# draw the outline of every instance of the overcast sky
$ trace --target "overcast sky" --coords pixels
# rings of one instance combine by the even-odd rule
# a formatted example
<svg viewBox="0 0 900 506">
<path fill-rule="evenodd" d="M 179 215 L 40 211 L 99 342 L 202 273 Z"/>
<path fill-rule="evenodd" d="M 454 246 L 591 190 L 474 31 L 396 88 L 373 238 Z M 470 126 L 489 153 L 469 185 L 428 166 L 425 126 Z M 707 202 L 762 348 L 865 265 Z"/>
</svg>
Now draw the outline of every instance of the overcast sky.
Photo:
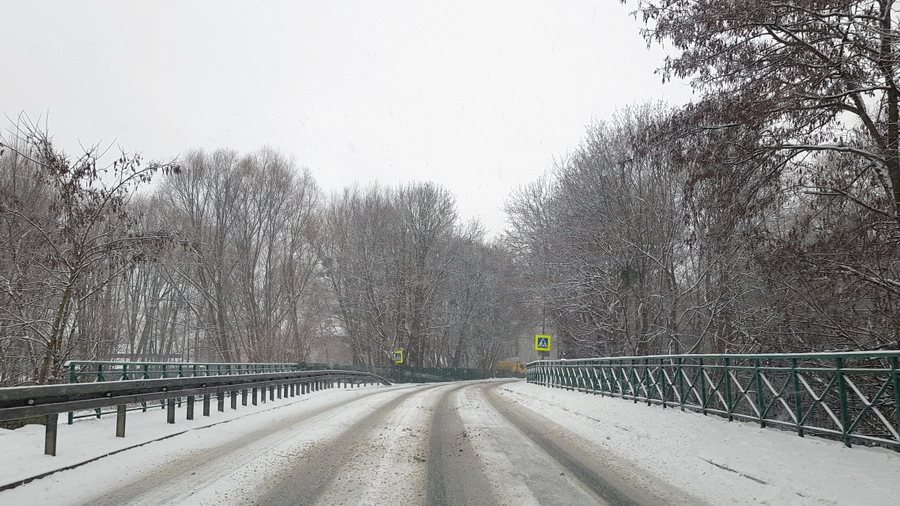
<svg viewBox="0 0 900 506">
<path fill-rule="evenodd" d="M 648 48 L 638 32 L 642 25 L 630 15 L 635 2 L 622 6 L 618 0 L 512 1 L 468 0 L 235 2 L 89 1 L 72 2 L 0 0 L 4 22 L 0 36 L 1 104 L 7 128 L 23 111 L 33 120 L 46 121 L 57 145 L 75 155 L 80 144 L 119 147 L 155 160 L 169 160 L 192 148 L 229 148 L 244 153 L 268 145 L 278 149 L 312 171 L 317 183 L 328 192 L 359 182 L 392 185 L 413 181 L 435 181 L 456 194 L 461 219 L 479 218 L 493 236 L 505 227 L 502 205 L 513 188 L 536 179 L 581 142 L 586 126 L 629 104 L 661 100 L 681 104 L 691 97 L 683 83 L 662 84 L 654 70 L 663 64 L 664 50 Z"/>
</svg>

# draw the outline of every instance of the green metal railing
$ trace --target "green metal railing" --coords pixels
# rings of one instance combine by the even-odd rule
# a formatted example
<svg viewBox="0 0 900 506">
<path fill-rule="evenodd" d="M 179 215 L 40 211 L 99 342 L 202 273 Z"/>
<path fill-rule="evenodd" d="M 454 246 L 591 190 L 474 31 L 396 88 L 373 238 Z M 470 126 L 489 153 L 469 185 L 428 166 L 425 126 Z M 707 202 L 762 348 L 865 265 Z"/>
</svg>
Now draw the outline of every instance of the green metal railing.
<svg viewBox="0 0 900 506">
<path fill-rule="evenodd" d="M 67 365 L 69 369 L 69 383 L 82 383 L 88 381 L 107 381 L 204 376 L 216 376 L 220 375 L 286 372 L 301 370 L 300 364 L 296 363 L 188 363 L 154 362 L 88 361 L 68 361 Z"/>
<path fill-rule="evenodd" d="M 487 369 L 461 368 L 435 368 L 411 367 L 404 365 L 347 366 L 324 364 L 306 363 L 308 364 L 300 364 L 302 370 L 311 369 L 323 370 L 332 369 L 356 370 L 370 372 L 381 375 L 396 383 L 437 382 L 470 380 L 491 378 L 497 375 L 498 371 Z"/>
<path fill-rule="evenodd" d="M 527 380 L 531 383 L 617 397 L 669 407 L 674 407 L 759 423 L 762 427 L 771 426 L 791 429 L 801 436 L 810 433 L 841 440 L 847 447 L 853 442 L 864 442 L 900 449 L 900 351 L 875 352 L 747 355 L 678 355 L 538 361 L 527 364 Z"/>
</svg>

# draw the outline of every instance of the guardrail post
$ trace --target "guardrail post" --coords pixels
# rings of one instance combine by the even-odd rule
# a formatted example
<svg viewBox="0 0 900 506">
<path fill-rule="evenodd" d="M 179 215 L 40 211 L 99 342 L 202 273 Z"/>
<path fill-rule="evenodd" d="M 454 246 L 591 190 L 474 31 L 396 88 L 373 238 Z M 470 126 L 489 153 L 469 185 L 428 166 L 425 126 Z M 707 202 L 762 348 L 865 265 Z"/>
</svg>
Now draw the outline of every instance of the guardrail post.
<svg viewBox="0 0 900 506">
<path fill-rule="evenodd" d="M 117 409 L 116 437 L 125 438 L 126 416 L 127 405 L 118 405 Z"/>
<path fill-rule="evenodd" d="M 210 412 L 211 394 L 209 393 L 204 393 L 203 398 L 203 416 L 210 416 Z"/>
<path fill-rule="evenodd" d="M 252 391 L 252 405 L 257 407 L 258 403 L 258 388 L 253 386 Z"/>
<path fill-rule="evenodd" d="M 276 385 L 277 394 L 277 398 L 280 399 L 284 398 L 283 397 L 283 391 L 284 385 L 280 384 Z"/>
<path fill-rule="evenodd" d="M 219 390 L 216 392 L 217 398 L 217 411 L 222 412 L 224 412 L 225 406 L 225 393 L 223 390 Z"/>
<path fill-rule="evenodd" d="M 46 415 L 45 422 L 46 426 L 45 431 L 45 455 L 56 456 L 58 427 L 58 414 L 55 413 Z"/>
<path fill-rule="evenodd" d="M 195 396 L 190 395 L 187 396 L 186 419 L 189 420 L 194 420 L 194 410 Z"/>
<path fill-rule="evenodd" d="M 231 409 L 236 411 L 237 407 L 237 391 L 233 389 L 230 393 L 231 399 Z"/>
<path fill-rule="evenodd" d="M 175 424 L 175 414 L 176 404 L 175 399 L 166 399 L 167 415 L 167 423 L 171 424 Z"/>
<path fill-rule="evenodd" d="M 241 390 L 241 402 L 242 406 L 247 406 L 248 402 L 248 391 L 246 388 Z"/>
</svg>

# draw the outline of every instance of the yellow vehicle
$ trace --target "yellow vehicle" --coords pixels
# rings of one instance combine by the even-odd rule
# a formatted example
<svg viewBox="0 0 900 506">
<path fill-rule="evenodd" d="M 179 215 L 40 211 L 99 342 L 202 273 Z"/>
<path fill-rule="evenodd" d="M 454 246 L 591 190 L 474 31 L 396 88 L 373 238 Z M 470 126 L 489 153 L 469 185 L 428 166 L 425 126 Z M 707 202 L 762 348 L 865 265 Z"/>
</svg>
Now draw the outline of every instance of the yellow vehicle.
<svg viewBox="0 0 900 506">
<path fill-rule="evenodd" d="M 515 361 L 498 361 L 495 365 L 494 369 L 501 371 L 508 371 L 513 373 L 525 375 L 527 371 L 525 364 L 521 362 Z"/>
</svg>

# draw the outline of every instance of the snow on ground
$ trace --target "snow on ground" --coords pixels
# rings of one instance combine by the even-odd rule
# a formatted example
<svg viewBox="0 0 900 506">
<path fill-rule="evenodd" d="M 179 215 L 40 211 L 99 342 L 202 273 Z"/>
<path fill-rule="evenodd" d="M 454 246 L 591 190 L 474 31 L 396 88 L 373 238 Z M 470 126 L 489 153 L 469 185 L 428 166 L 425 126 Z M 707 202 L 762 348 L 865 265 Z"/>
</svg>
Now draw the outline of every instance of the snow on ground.
<svg viewBox="0 0 900 506">
<path fill-rule="evenodd" d="M 706 499 L 710 504 L 835 505 L 900 505 L 900 453 L 885 449 L 856 446 L 847 449 L 842 443 L 809 436 L 802 438 L 793 433 L 696 413 L 618 399 L 532 385 L 523 382 L 503 386 L 502 395 L 531 409 L 626 460 L 689 493 Z"/>
<path fill-rule="evenodd" d="M 900 454 L 889 450 L 856 446 L 847 449 L 840 443 L 813 437 L 801 438 L 792 433 L 741 422 L 729 422 L 721 418 L 608 398 L 515 382 L 500 386 L 501 395 L 535 412 L 686 492 L 706 499 L 711 504 L 779 504 L 892 505 L 900 504 Z M 166 411 L 161 409 L 128 413 L 126 438 L 115 438 L 115 415 L 82 419 L 69 426 L 63 421 L 59 428 L 58 457 L 43 456 L 43 426 L 27 426 L 14 431 L 0 430 L 0 450 L 5 465 L 0 466 L 0 486 L 93 459 L 99 459 L 80 469 L 91 473 L 66 471 L 0 493 L 0 504 L 34 504 L 37 497 L 61 504 L 85 499 L 73 491 L 89 489 L 91 496 L 122 485 L 112 477 L 122 472 L 115 460 L 101 456 L 139 445 L 143 446 L 127 451 L 138 467 L 166 459 L 166 455 L 228 443 L 250 430 L 272 424 L 292 413 L 310 412 L 367 392 L 401 390 L 410 385 L 342 390 L 325 390 L 302 396 L 221 412 L 213 411 L 210 417 L 201 417 L 198 404 L 195 421 L 184 420 L 183 408 L 178 409 L 176 425 L 165 423 Z M 330 427 L 325 419 L 309 437 L 319 437 L 339 426 Z M 242 473 L 229 473 L 229 480 L 239 480 Z M 240 482 L 228 485 L 239 489 Z"/>
</svg>

